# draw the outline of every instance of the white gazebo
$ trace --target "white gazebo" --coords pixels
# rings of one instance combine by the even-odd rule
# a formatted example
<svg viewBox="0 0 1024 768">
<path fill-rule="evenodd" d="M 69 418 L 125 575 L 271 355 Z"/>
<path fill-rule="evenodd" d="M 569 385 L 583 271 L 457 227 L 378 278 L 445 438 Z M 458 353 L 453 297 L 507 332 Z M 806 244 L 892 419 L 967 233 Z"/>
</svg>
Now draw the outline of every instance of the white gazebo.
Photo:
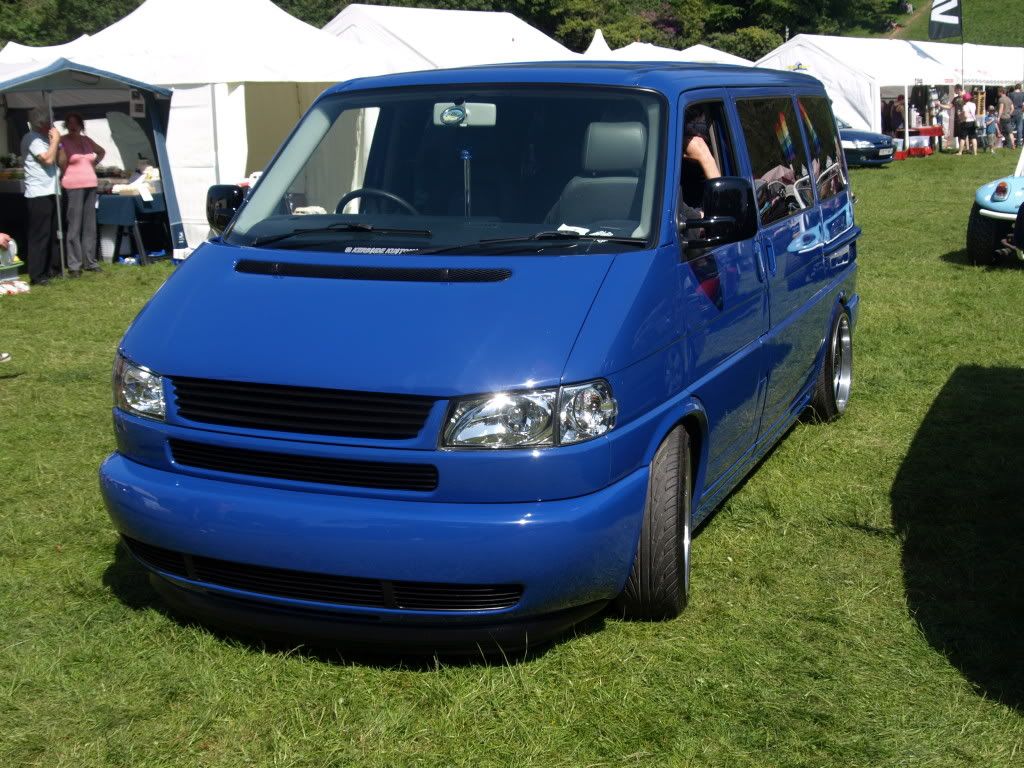
<svg viewBox="0 0 1024 768">
<path fill-rule="evenodd" d="M 324 31 L 347 43 L 358 43 L 377 51 L 386 50 L 400 51 L 407 62 L 390 71 L 401 71 L 457 67 L 484 64 L 538 61 L 562 61 L 577 58 L 578 55 L 511 13 L 380 6 L 355 3 L 348 5 L 324 27 Z"/>
</svg>

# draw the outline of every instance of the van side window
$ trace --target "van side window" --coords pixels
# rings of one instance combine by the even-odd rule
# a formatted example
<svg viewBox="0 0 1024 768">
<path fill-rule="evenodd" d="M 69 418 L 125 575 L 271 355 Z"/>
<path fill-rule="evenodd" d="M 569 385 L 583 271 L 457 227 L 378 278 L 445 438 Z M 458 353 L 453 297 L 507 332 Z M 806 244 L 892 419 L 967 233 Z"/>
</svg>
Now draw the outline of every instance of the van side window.
<svg viewBox="0 0 1024 768">
<path fill-rule="evenodd" d="M 786 96 L 740 100 L 737 104 L 741 127 L 745 137 L 752 168 L 756 195 L 761 223 L 766 225 L 787 217 L 813 204 L 814 200 L 803 141 L 792 100 Z"/>
<path fill-rule="evenodd" d="M 799 97 L 798 102 L 807 138 L 810 145 L 813 175 L 816 180 L 819 200 L 826 200 L 838 194 L 847 188 L 848 184 L 841 161 L 842 151 L 839 137 L 829 104 L 823 97 Z"/>
<path fill-rule="evenodd" d="M 684 114 L 683 158 L 681 172 L 681 201 L 690 211 L 684 210 L 685 218 L 700 218 L 695 213 L 702 209 L 705 183 L 708 179 L 737 173 L 733 150 L 733 142 L 729 133 L 723 103 L 718 100 L 688 105 Z"/>
</svg>

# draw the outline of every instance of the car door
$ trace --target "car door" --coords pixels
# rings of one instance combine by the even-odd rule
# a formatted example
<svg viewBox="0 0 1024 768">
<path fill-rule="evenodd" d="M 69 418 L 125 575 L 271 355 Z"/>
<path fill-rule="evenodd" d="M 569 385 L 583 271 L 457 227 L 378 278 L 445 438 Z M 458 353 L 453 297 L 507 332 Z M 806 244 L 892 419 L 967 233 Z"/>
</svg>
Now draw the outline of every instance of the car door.
<svg viewBox="0 0 1024 768">
<path fill-rule="evenodd" d="M 820 330 L 808 310 L 823 277 L 823 251 L 822 222 L 804 139 L 794 98 L 790 93 L 776 90 L 742 94 L 736 101 L 737 114 L 747 150 L 759 213 L 760 227 L 757 243 L 763 256 L 768 286 L 769 332 L 765 339 L 764 356 L 767 385 L 760 433 L 767 436 L 789 422 L 810 379 L 820 342 Z"/>
<path fill-rule="evenodd" d="M 683 302 L 689 362 L 696 384 L 694 392 L 704 405 L 709 427 L 704 482 L 706 493 L 755 442 L 759 425 L 763 391 L 763 365 L 760 340 L 768 329 L 767 288 L 753 242 L 748 240 L 710 248 L 688 247 L 684 238 L 680 245 L 680 295 Z M 735 110 L 722 89 L 691 91 L 681 96 L 679 114 L 684 116 L 675 139 L 683 152 L 685 116 L 703 110 L 707 118 L 708 140 L 722 176 L 745 176 L 736 139 L 738 132 Z M 683 159 L 675 187 L 677 220 L 700 217 L 704 175 L 697 165 Z"/>
</svg>

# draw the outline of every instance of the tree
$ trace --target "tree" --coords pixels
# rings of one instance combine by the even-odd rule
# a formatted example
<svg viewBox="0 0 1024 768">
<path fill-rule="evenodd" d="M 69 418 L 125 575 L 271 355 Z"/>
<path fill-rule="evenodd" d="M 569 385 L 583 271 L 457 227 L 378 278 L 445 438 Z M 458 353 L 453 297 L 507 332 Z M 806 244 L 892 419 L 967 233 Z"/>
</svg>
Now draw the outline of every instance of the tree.
<svg viewBox="0 0 1024 768">
<path fill-rule="evenodd" d="M 758 27 L 745 27 L 730 33 L 717 33 L 710 36 L 709 45 L 720 50 L 754 61 L 759 59 L 782 44 L 784 39 L 776 32 Z"/>
</svg>

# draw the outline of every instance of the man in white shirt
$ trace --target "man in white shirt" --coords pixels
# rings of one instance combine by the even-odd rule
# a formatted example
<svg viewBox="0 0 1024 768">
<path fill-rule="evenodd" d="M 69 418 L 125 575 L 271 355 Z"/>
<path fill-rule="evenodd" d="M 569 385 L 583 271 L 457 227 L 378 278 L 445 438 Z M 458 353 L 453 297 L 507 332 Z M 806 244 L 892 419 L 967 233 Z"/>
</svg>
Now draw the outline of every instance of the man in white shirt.
<svg viewBox="0 0 1024 768">
<path fill-rule="evenodd" d="M 30 282 L 34 285 L 44 285 L 60 271 L 59 250 L 57 235 L 57 159 L 60 134 L 51 124 L 47 113 L 41 110 L 32 110 L 29 117 L 32 130 L 23 137 L 20 148 L 24 163 L 24 192 L 28 212 L 27 259 Z"/>
</svg>

